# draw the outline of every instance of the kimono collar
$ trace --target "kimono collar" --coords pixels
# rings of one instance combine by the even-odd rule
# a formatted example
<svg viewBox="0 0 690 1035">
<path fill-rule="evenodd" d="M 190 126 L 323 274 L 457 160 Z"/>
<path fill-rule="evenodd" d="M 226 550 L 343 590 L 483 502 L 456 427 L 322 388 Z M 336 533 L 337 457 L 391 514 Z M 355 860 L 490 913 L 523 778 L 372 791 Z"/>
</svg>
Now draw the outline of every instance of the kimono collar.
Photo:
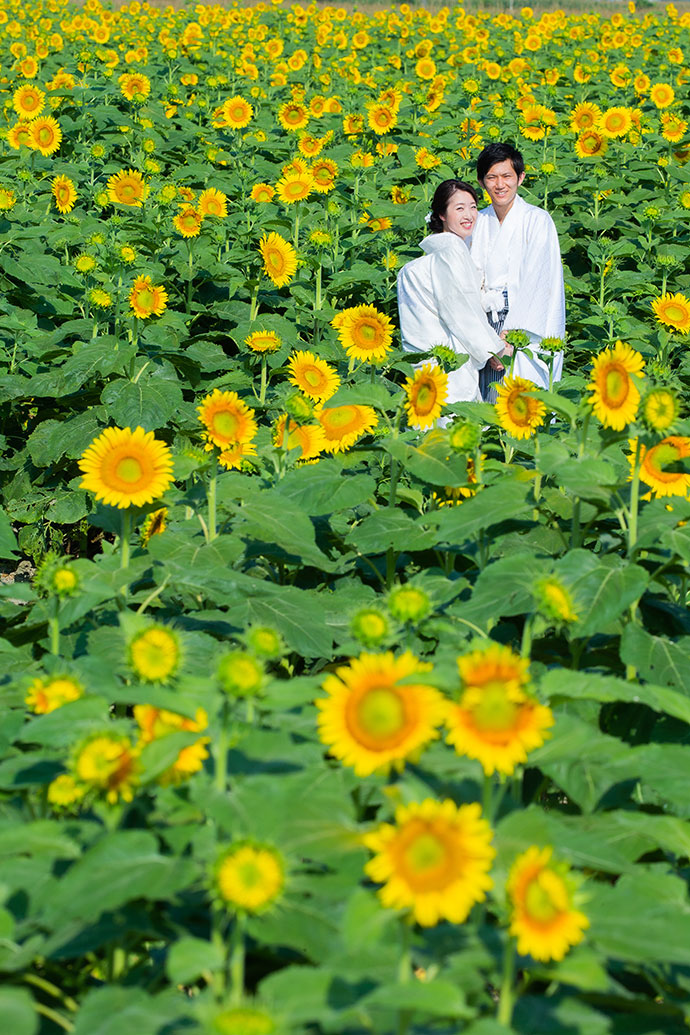
<svg viewBox="0 0 690 1035">
<path fill-rule="evenodd" d="M 420 242 L 421 249 L 427 254 L 449 250 L 456 250 L 461 247 L 467 251 L 468 247 L 463 238 L 451 232 L 441 232 L 428 236 Z"/>
</svg>

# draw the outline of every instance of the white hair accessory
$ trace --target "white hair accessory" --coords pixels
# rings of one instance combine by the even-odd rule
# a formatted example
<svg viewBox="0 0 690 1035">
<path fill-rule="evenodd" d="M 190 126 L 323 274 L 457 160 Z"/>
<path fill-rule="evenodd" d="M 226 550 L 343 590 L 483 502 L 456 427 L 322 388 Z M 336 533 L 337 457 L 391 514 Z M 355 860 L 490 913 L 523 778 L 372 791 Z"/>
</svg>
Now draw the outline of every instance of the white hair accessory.
<svg viewBox="0 0 690 1035">
<path fill-rule="evenodd" d="M 432 213 L 430 210 L 425 216 L 425 223 L 428 224 L 431 222 L 432 217 Z"/>
</svg>

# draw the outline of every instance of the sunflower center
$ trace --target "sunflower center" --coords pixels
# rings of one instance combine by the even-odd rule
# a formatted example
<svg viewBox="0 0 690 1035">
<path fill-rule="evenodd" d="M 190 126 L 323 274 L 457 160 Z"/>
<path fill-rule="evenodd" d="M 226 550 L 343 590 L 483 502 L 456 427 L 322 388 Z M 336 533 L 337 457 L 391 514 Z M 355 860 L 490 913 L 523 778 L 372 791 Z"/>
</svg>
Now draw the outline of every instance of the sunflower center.
<svg viewBox="0 0 690 1035">
<path fill-rule="evenodd" d="M 414 402 L 414 409 L 418 415 L 426 415 L 436 406 L 437 396 L 435 385 L 429 381 L 423 381 L 418 384 Z"/>
<path fill-rule="evenodd" d="M 142 477 L 143 471 L 141 464 L 138 458 L 130 456 L 124 456 L 117 465 L 116 469 L 116 473 L 119 479 L 131 485 L 136 482 Z"/>
<path fill-rule="evenodd" d="M 137 296 L 137 303 L 140 308 L 145 309 L 152 309 L 154 304 L 154 297 L 153 292 L 148 288 L 144 287 L 139 289 Z"/>
<path fill-rule="evenodd" d="M 630 381 L 627 372 L 622 365 L 614 364 L 609 367 L 605 374 L 604 383 L 604 397 L 608 406 L 618 408 L 624 404 L 630 391 Z"/>
<path fill-rule="evenodd" d="M 380 747 L 387 743 L 396 743 L 404 729 L 406 717 L 404 703 L 399 694 L 389 688 L 374 688 L 364 695 L 357 708 L 357 718 L 363 732 L 370 743 Z"/>
<path fill-rule="evenodd" d="M 252 888 L 259 884 L 262 879 L 262 875 L 258 865 L 253 861 L 247 860 L 238 865 L 237 874 L 240 883 L 247 888 Z"/>
<path fill-rule="evenodd" d="M 669 322 L 682 323 L 687 320 L 687 312 L 680 306 L 674 303 L 668 303 L 664 309 L 664 315 Z"/>
<path fill-rule="evenodd" d="M 644 465 L 650 468 L 655 479 L 668 482 L 676 481 L 683 477 L 683 472 L 665 468 L 677 463 L 680 454 L 676 446 L 670 443 L 661 443 L 648 452 L 644 461 Z"/>
<path fill-rule="evenodd" d="M 131 184 L 121 184 L 119 188 L 119 195 L 121 200 L 127 203 L 129 203 L 136 198 L 135 191 Z"/>
<path fill-rule="evenodd" d="M 510 400 L 510 405 L 509 410 L 511 418 L 515 424 L 522 425 L 526 425 L 529 421 L 530 416 L 529 407 L 529 399 L 520 393 L 516 393 Z"/>
<path fill-rule="evenodd" d="M 479 698 L 473 705 L 471 709 L 474 726 L 482 731 L 493 732 L 502 732 L 512 729 L 515 725 L 519 706 L 510 698 L 505 683 L 501 682 L 490 682 L 481 690 Z"/>
<path fill-rule="evenodd" d="M 526 911 L 530 918 L 538 923 L 548 924 L 554 921 L 561 912 L 567 908 L 568 898 L 566 890 L 562 882 L 556 874 L 547 870 L 537 875 L 528 885 L 525 896 L 525 905 Z"/>
<path fill-rule="evenodd" d="M 327 416 L 327 426 L 337 432 L 349 430 L 349 427 L 356 423 L 356 412 L 351 405 L 331 408 L 323 413 Z"/>
<path fill-rule="evenodd" d="M 266 254 L 267 262 L 271 269 L 277 274 L 282 274 L 285 266 L 284 258 L 281 252 L 275 249 L 273 249 Z"/>
<path fill-rule="evenodd" d="M 310 387 L 315 388 L 320 387 L 323 383 L 323 378 L 319 370 L 315 367 L 309 367 L 303 370 L 303 377 L 304 379 Z"/>
<path fill-rule="evenodd" d="M 414 838 L 407 846 L 403 854 L 407 868 L 415 874 L 424 875 L 431 870 L 436 870 L 446 862 L 446 846 L 432 833 L 427 831 Z"/>
<path fill-rule="evenodd" d="M 224 438 L 230 439 L 235 436 L 238 426 L 238 420 L 236 415 L 226 410 L 215 413 L 212 422 L 212 426 L 214 433 Z"/>
<path fill-rule="evenodd" d="M 380 342 L 380 329 L 378 325 L 372 321 L 361 321 L 354 330 L 353 337 L 360 348 L 377 348 Z"/>
<path fill-rule="evenodd" d="M 48 145 L 52 142 L 54 135 L 51 126 L 41 126 L 37 135 L 40 144 L 44 146 Z"/>
</svg>

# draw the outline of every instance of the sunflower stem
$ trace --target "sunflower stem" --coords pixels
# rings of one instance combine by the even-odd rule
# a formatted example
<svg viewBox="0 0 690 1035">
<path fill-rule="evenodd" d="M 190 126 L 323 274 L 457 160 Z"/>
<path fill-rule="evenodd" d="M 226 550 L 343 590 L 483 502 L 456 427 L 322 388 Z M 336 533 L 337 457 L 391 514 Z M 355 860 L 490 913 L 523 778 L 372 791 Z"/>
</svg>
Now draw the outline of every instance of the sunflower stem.
<svg viewBox="0 0 690 1035">
<path fill-rule="evenodd" d="M 497 1015 L 498 1022 L 509 1029 L 511 1023 L 514 1004 L 515 947 L 515 943 L 512 938 L 508 937 L 504 953 L 503 972 Z"/>
<path fill-rule="evenodd" d="M 254 322 L 258 314 L 258 297 L 260 280 L 258 278 L 252 290 L 250 305 L 250 313 L 249 320 L 250 324 Z"/>
<path fill-rule="evenodd" d="M 636 544 L 638 524 L 640 473 L 641 446 L 639 435 L 636 441 L 631 491 L 630 508 L 628 527 L 628 557 L 632 556 Z"/>
<path fill-rule="evenodd" d="M 227 759 L 228 743 L 227 739 L 228 707 L 227 701 L 224 701 L 222 706 L 220 720 L 220 730 L 214 746 L 215 780 L 215 787 L 218 792 L 225 793 L 227 786 Z"/>
<path fill-rule="evenodd" d="M 261 361 L 261 376 L 259 400 L 261 404 L 265 403 L 266 390 L 267 384 L 267 360 L 265 356 L 262 356 Z"/>
<path fill-rule="evenodd" d="M 216 526 L 216 510 L 217 488 L 217 459 L 214 451 L 211 463 L 211 470 L 207 492 L 208 510 L 208 541 L 210 542 L 215 539 L 217 535 Z"/>
<path fill-rule="evenodd" d="M 401 942 L 401 952 L 398 967 L 398 983 L 403 984 L 410 982 L 412 971 L 412 962 L 411 949 L 412 927 L 404 918 L 400 920 Z M 408 1010 L 399 1010 L 397 1035 L 406 1035 L 412 1018 L 412 1012 Z"/>
<path fill-rule="evenodd" d="M 213 977 L 213 989 L 217 1001 L 222 1001 L 225 995 L 227 979 L 226 971 L 227 967 L 227 949 L 225 937 L 225 914 L 217 907 L 212 914 L 212 924 L 211 939 L 212 943 L 219 953 L 220 957 L 224 960 L 224 964 L 215 971 Z"/>
<path fill-rule="evenodd" d="M 52 654 L 57 656 L 60 652 L 59 642 L 60 636 L 60 628 L 59 619 L 60 601 L 57 595 L 53 598 L 52 605 L 53 614 L 49 618 L 50 644 L 50 649 Z"/>
<path fill-rule="evenodd" d="M 484 773 L 482 792 L 482 816 L 490 823 L 492 822 L 494 805 L 493 794 L 493 780 L 492 775 Z"/>
<path fill-rule="evenodd" d="M 532 642 L 533 625 L 531 616 L 524 621 L 521 648 L 521 657 L 526 659 L 530 658 Z"/>
<path fill-rule="evenodd" d="M 243 997 L 244 989 L 245 963 L 245 942 L 244 938 L 246 918 L 243 912 L 237 914 L 233 928 L 230 955 L 230 968 L 231 1002 L 240 1003 Z"/>
<path fill-rule="evenodd" d="M 188 276 L 186 292 L 186 311 L 187 315 L 190 315 L 191 311 L 192 289 L 193 283 L 193 247 L 191 241 L 188 241 Z"/>
<path fill-rule="evenodd" d="M 123 509 L 121 520 L 121 569 L 125 569 L 129 567 L 130 553 L 130 538 L 132 521 L 129 509 Z"/>
</svg>

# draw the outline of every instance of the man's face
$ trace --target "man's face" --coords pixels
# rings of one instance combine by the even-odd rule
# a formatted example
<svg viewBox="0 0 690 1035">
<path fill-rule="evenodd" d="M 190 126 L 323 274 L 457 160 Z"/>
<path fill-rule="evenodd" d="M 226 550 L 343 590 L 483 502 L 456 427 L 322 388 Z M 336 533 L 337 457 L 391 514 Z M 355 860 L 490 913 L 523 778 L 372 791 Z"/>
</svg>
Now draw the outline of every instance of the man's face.
<svg viewBox="0 0 690 1035">
<path fill-rule="evenodd" d="M 490 197 L 492 203 L 496 209 L 506 210 L 512 203 L 517 193 L 518 188 L 524 179 L 524 172 L 518 177 L 510 160 L 506 159 L 491 166 L 485 176 L 483 185 Z"/>
</svg>

